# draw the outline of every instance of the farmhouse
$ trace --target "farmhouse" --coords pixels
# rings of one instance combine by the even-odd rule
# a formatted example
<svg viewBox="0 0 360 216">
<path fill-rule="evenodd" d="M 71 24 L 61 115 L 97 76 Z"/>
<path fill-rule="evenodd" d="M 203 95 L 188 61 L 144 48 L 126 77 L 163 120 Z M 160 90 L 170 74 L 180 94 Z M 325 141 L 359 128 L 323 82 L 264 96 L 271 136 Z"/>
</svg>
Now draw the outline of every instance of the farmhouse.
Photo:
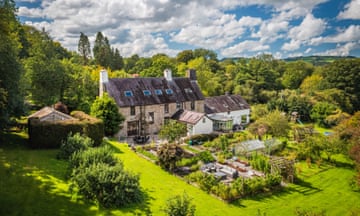
<svg viewBox="0 0 360 216">
<path fill-rule="evenodd" d="M 121 137 L 156 135 L 168 119 L 174 119 L 186 124 L 188 130 L 187 135 L 206 134 L 216 131 L 229 131 L 235 129 L 241 129 L 243 125 L 249 123 L 250 107 L 244 99 L 239 95 L 228 95 L 206 98 L 204 97 L 197 82 L 196 71 L 191 69 L 187 71 L 187 77 L 172 77 L 172 71 L 167 69 L 164 72 L 164 77 L 156 77 L 113 78 L 109 79 L 106 70 L 100 71 L 100 97 L 106 92 L 113 98 L 119 107 L 119 112 L 124 114 L 125 120 L 122 128 L 117 135 Z"/>
<path fill-rule="evenodd" d="M 170 119 L 172 115 L 181 109 L 204 113 L 204 98 L 197 83 L 195 70 L 187 70 L 187 77 L 176 78 L 172 76 L 171 70 L 164 70 L 164 77 L 156 78 L 152 77 L 146 78 L 116 78 L 108 79 L 107 72 L 103 69 L 100 73 L 100 96 L 105 92 L 115 99 L 120 111 L 126 118 L 124 122 L 123 126 L 118 135 L 124 136 L 147 135 L 157 133 L 166 120 Z"/>
</svg>

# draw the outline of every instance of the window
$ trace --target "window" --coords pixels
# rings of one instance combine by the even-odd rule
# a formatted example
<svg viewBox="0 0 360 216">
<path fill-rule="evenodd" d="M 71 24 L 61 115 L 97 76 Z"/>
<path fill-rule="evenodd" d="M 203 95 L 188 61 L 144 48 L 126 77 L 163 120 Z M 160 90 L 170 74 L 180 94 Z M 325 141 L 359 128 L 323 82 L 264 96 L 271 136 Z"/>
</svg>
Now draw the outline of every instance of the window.
<svg viewBox="0 0 360 216">
<path fill-rule="evenodd" d="M 155 92 L 156 95 L 162 95 L 163 94 L 161 89 L 156 89 Z"/>
<path fill-rule="evenodd" d="M 191 106 L 191 110 L 195 110 L 195 102 L 193 101 L 191 101 L 190 108 Z"/>
<path fill-rule="evenodd" d="M 151 95 L 151 91 L 147 90 L 143 90 L 143 94 L 146 96 L 150 96 Z"/>
<path fill-rule="evenodd" d="M 148 118 L 148 122 L 150 123 L 154 123 L 154 112 L 150 112 L 147 114 L 149 114 Z"/>
<path fill-rule="evenodd" d="M 169 113 L 169 104 L 165 104 L 164 107 L 164 113 Z"/>
<path fill-rule="evenodd" d="M 173 94 L 173 90 L 171 89 L 166 89 L 165 92 L 166 90 L 166 94 L 170 95 Z"/>
<path fill-rule="evenodd" d="M 203 117 L 202 122 L 205 123 L 206 123 L 206 119 L 207 118 Z"/>
<path fill-rule="evenodd" d="M 130 97 L 134 95 L 133 94 L 132 91 L 125 91 L 124 94 L 126 97 Z"/>
<path fill-rule="evenodd" d="M 178 102 L 176 104 L 176 109 L 182 109 L 183 107 L 182 108 L 182 103 Z"/>
<path fill-rule="evenodd" d="M 135 106 L 131 106 L 130 109 L 130 115 L 133 116 L 136 114 Z"/>
<path fill-rule="evenodd" d="M 186 88 L 184 89 L 186 93 L 192 93 L 193 92 L 192 89 L 188 88 Z"/>
</svg>

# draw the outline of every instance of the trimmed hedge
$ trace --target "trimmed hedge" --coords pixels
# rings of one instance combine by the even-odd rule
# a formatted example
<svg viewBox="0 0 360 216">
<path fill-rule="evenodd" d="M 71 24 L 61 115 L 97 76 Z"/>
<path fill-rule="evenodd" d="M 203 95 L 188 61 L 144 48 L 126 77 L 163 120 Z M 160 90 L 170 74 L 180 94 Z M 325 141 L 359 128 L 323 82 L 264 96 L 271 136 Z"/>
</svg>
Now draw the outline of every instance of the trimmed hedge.
<svg viewBox="0 0 360 216">
<path fill-rule="evenodd" d="M 94 141 L 94 146 L 99 146 L 101 143 L 104 136 L 104 125 L 102 120 L 92 117 L 80 111 L 75 111 L 70 114 L 77 120 L 68 120 L 52 122 L 40 122 L 39 118 L 34 118 L 28 119 L 28 123 L 29 145 L 32 148 L 59 148 L 61 145 L 63 140 L 65 140 L 70 132 L 74 133 L 79 133 L 86 136 L 90 138 Z"/>
</svg>

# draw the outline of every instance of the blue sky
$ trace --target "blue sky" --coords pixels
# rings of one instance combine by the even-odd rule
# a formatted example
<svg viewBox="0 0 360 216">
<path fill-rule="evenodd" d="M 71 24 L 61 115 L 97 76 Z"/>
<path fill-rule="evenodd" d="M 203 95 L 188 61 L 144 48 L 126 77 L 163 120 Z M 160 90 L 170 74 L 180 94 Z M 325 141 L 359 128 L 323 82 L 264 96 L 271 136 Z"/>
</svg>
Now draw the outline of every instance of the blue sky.
<svg viewBox="0 0 360 216">
<path fill-rule="evenodd" d="M 119 49 L 121 54 L 126 57 L 136 54 L 147 57 L 151 56 L 157 53 L 164 53 L 170 56 L 174 56 L 181 51 L 187 49 L 205 48 L 216 51 L 219 58 L 228 57 L 251 57 L 263 53 L 269 53 L 278 58 L 315 55 L 325 55 L 344 56 L 351 55 L 360 57 L 360 0 L 251 0 L 200 0 L 196 1 L 190 0 L 101 0 L 16 0 L 20 22 L 40 28 L 45 28 L 54 40 L 58 41 L 69 50 L 76 51 L 80 32 L 86 33 L 92 45 L 94 41 L 96 33 L 100 31 L 109 38 L 111 45 Z"/>
</svg>

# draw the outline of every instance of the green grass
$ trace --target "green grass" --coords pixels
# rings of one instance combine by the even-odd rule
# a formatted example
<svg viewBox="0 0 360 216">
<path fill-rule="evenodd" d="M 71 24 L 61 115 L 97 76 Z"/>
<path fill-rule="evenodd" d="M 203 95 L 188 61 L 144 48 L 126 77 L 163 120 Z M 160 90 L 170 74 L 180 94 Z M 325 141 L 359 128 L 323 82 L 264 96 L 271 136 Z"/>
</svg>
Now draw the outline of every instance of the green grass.
<svg viewBox="0 0 360 216">
<path fill-rule="evenodd" d="M 257 215 L 259 210 L 267 215 L 294 215 L 295 208 L 326 210 L 326 215 L 350 215 L 352 210 L 360 214 L 360 193 L 351 191 L 348 183 L 355 172 L 347 168 L 335 168 L 329 165 L 323 165 L 319 168 L 314 165 L 309 169 L 305 163 L 298 164 L 301 169 L 301 181 L 297 184 L 290 184 L 283 190 L 273 194 L 261 195 L 240 200 L 230 204 L 224 202 L 183 181 L 177 177 L 165 172 L 154 164 L 140 157 L 130 150 L 128 145 L 110 141 L 116 155 L 123 160 L 125 168 L 140 174 L 140 182 L 145 195 L 145 201 L 141 204 L 133 205 L 126 208 L 108 210 L 100 209 L 92 203 L 83 202 L 81 198 L 72 196 L 68 191 L 69 186 L 64 177 L 66 170 L 67 163 L 55 159 L 57 150 L 32 150 L 24 147 L 26 140 L 16 134 L 7 134 L 0 146 L 0 215 L 142 215 L 151 214 L 156 216 L 164 214 L 161 210 L 168 198 L 174 195 L 181 194 L 185 191 L 192 198 L 196 208 L 196 215 L 210 216 L 215 215 Z"/>
</svg>

